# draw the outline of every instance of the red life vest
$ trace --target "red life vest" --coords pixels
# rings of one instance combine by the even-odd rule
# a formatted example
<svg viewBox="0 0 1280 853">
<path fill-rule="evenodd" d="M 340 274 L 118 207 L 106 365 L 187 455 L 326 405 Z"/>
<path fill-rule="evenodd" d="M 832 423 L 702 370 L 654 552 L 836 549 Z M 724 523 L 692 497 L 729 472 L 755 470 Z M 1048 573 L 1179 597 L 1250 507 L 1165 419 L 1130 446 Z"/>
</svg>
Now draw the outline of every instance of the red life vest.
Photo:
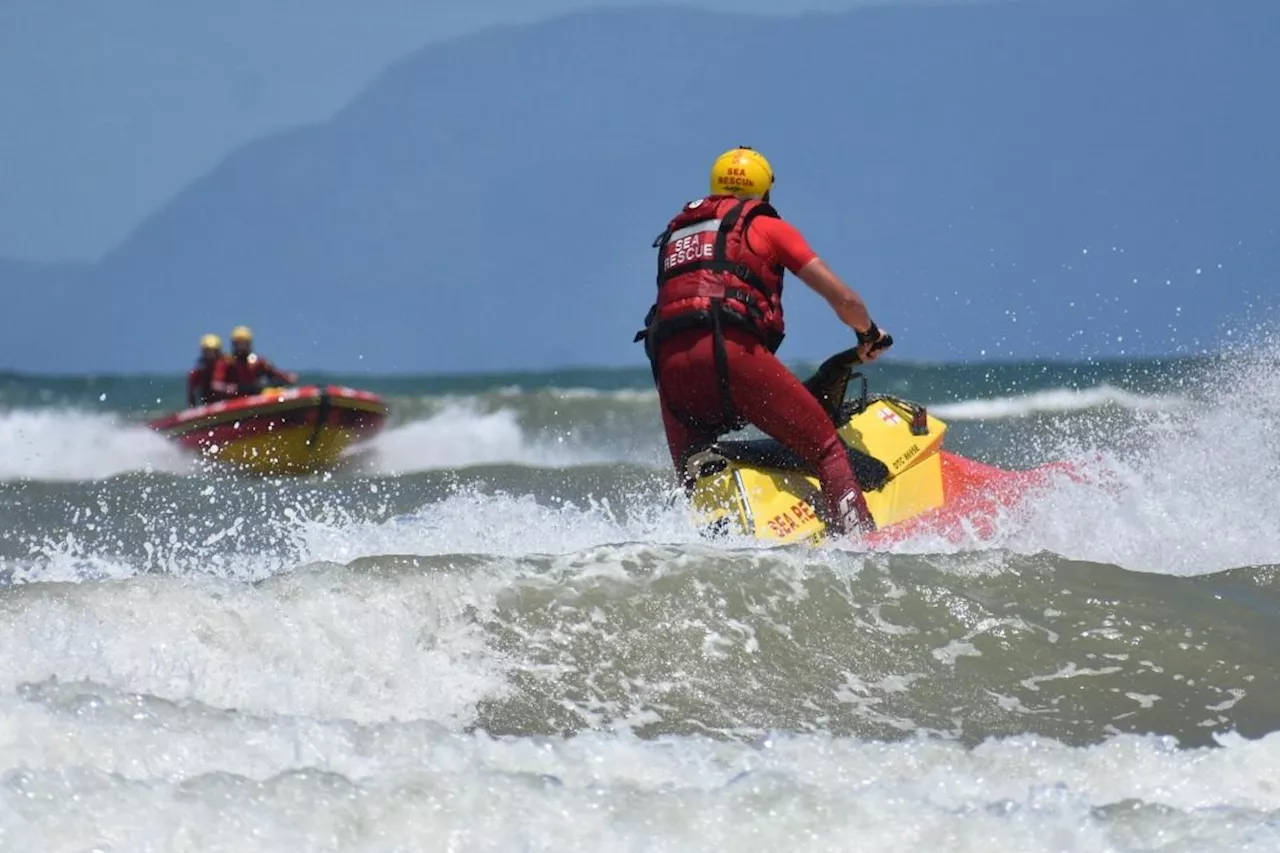
<svg viewBox="0 0 1280 853">
<path fill-rule="evenodd" d="M 255 353 L 251 353 L 243 359 L 230 355 L 219 364 L 219 369 L 215 374 L 215 384 L 221 386 L 213 389 L 223 394 L 237 396 L 259 394 L 262 389 L 262 378 L 267 377 L 274 377 L 277 372 L 272 364 Z"/>
<path fill-rule="evenodd" d="M 722 328 L 726 323 L 752 331 L 773 353 L 783 341 L 784 325 L 781 301 L 784 269 L 751 250 L 746 232 L 755 216 L 779 217 L 769 203 L 723 195 L 714 195 L 688 203 L 653 243 L 658 252 L 658 295 L 645 320 L 646 328 L 636 334 L 635 341 L 644 341 L 656 384 L 659 374 L 657 356 L 662 339 L 689 329 L 706 328 L 714 337 L 715 366 L 721 401 L 721 414 L 706 423 L 681 411 L 670 410 L 672 415 L 692 429 L 722 434 L 745 426 L 746 422 L 737 412 L 730 391 L 728 358 Z"/>
<path fill-rule="evenodd" d="M 715 195 L 688 203 L 653 244 L 658 250 L 657 300 L 646 321 L 647 331 L 636 340 L 645 339 L 651 352 L 664 337 L 689 328 L 716 328 L 720 321 L 747 328 L 760 337 L 770 351 L 776 351 L 785 334 L 781 299 L 785 269 L 751 250 L 746 232 L 755 216 L 779 217 L 772 206 L 760 200 L 740 200 L 733 196 Z"/>
</svg>

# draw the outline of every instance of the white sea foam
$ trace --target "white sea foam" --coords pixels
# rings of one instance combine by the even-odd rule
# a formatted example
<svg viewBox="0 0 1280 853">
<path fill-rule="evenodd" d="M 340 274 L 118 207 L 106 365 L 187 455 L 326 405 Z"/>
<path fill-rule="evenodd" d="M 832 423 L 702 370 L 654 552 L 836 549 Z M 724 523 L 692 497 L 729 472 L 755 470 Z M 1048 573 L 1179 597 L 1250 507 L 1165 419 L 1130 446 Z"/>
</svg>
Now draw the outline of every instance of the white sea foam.
<svg viewBox="0 0 1280 853">
<path fill-rule="evenodd" d="M 134 471 L 156 471 L 183 473 L 191 469 L 192 460 L 175 446 L 142 424 L 128 421 L 118 416 L 71 409 L 25 409 L 0 412 L 0 480 L 30 479 L 34 480 L 63 481 L 99 479 Z"/>
<path fill-rule="evenodd" d="M 1051 455 L 1079 461 L 1084 480 L 1060 474 L 1020 508 L 992 521 L 998 529 L 997 536 L 954 543 L 925 536 L 904 545 L 903 550 L 970 550 L 974 548 L 1008 548 L 1027 553 L 1046 551 L 1077 559 L 1116 564 L 1130 569 L 1186 575 L 1280 562 L 1280 381 L 1267 348 L 1232 360 L 1229 371 L 1194 404 L 1179 404 L 1173 398 L 1147 408 L 1147 414 L 1101 435 L 1090 421 L 1080 423 L 1073 434 L 1052 438 Z"/>
<path fill-rule="evenodd" d="M 617 456 L 596 448 L 586 447 L 574 441 L 567 435 L 531 438 L 521 425 L 517 413 L 507 407 L 484 412 L 472 402 L 456 402 L 445 406 L 432 415 L 390 429 L 373 441 L 366 469 L 379 474 L 401 474 L 434 469 L 452 469 L 477 465 L 512 464 L 547 467 L 565 467 L 580 464 L 614 461 Z"/>
<path fill-rule="evenodd" d="M 845 850 L 854 838 L 859 850 L 1019 851 L 1188 850 L 1271 851 L 1280 846 L 1280 791 L 1271 781 L 1280 755 L 1280 734 L 1256 742 L 1227 737 L 1222 748 L 1179 752 L 1155 736 L 1124 736 L 1082 749 L 1032 737 L 988 742 L 974 749 L 926 740 L 884 744 L 818 735 L 783 735 L 753 744 L 673 737 L 648 742 L 629 734 L 583 734 L 572 739 L 504 738 L 461 734 L 427 722 L 354 723 L 171 704 L 97 685 L 42 683 L 0 693 L 0 844 L 7 850 L 321 851 L 452 850 Z"/>
<path fill-rule="evenodd" d="M 958 401 L 931 406 L 931 411 L 942 418 L 955 421 L 1014 419 L 1039 414 L 1070 413 L 1111 406 L 1133 411 L 1152 412 L 1174 411 L 1188 406 L 1188 401 L 1181 397 L 1170 395 L 1146 395 L 1129 392 L 1107 385 L 1100 385 L 1085 389 L 1062 388 L 1045 390 L 1024 395 Z"/>
</svg>

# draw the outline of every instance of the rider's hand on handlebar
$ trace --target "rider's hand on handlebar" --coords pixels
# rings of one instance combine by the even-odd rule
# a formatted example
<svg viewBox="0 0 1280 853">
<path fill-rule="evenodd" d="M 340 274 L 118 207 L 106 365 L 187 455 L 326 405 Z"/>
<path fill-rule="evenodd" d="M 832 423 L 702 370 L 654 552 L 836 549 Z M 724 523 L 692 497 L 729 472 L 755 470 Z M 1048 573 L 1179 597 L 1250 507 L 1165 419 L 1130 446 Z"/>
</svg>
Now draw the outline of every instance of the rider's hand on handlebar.
<svg viewBox="0 0 1280 853">
<path fill-rule="evenodd" d="M 894 344 L 891 336 L 876 326 L 873 321 L 872 326 L 864 332 L 857 332 L 859 343 L 856 351 L 861 362 L 870 362 L 875 360 Z"/>
</svg>

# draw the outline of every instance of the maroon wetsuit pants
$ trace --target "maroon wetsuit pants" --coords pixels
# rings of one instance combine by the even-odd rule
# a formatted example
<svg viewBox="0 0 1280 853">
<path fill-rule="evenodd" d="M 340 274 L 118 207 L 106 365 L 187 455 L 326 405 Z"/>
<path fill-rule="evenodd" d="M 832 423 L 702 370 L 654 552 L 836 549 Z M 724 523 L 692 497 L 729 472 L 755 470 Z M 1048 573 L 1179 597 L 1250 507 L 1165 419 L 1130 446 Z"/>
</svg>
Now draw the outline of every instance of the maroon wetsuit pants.
<svg viewBox="0 0 1280 853">
<path fill-rule="evenodd" d="M 872 526 L 865 501 L 855 477 L 843 442 L 822 406 L 766 346 L 745 330 L 729 326 L 723 331 L 730 397 L 736 414 L 792 449 L 807 461 L 820 479 L 833 532 L 842 533 L 862 525 Z M 718 377 L 713 332 L 697 329 L 674 334 L 660 343 L 657 354 L 657 379 L 665 430 L 673 462 L 681 476 L 688 456 L 734 427 L 726 418 L 725 401 Z"/>
</svg>

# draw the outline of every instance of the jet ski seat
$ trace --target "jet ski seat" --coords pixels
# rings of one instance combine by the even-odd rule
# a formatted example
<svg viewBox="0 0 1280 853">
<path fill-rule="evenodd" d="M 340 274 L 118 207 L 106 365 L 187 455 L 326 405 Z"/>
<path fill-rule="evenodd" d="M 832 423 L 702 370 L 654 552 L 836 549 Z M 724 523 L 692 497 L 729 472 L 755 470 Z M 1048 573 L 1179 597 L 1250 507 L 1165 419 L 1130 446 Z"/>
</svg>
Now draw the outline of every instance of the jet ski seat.
<svg viewBox="0 0 1280 853">
<path fill-rule="evenodd" d="M 689 460 L 689 471 L 695 478 L 709 474 L 724 466 L 714 467 L 717 458 L 749 466 L 799 472 L 813 476 L 817 475 L 799 454 L 785 445 L 771 438 L 762 439 L 724 440 L 716 442 L 693 454 Z M 880 490 L 888 480 L 890 475 L 888 467 L 878 459 L 846 444 L 846 450 L 857 481 L 863 490 Z"/>
<path fill-rule="evenodd" d="M 817 475 L 796 452 L 773 438 L 739 440 L 724 440 L 713 443 L 691 454 L 686 464 L 686 482 L 689 486 L 699 478 L 721 471 L 730 462 L 753 467 L 799 472 L 812 476 Z M 827 359 L 804 384 L 822 406 L 837 427 L 841 426 L 854 414 L 866 408 L 868 398 L 865 377 L 852 371 L 858 361 L 857 348 L 850 348 Z M 864 491 L 880 490 L 890 478 L 888 466 L 869 454 L 847 445 L 846 449 L 857 481 Z M 854 377 L 861 379 L 861 394 L 856 402 L 846 402 L 847 388 Z"/>
</svg>

